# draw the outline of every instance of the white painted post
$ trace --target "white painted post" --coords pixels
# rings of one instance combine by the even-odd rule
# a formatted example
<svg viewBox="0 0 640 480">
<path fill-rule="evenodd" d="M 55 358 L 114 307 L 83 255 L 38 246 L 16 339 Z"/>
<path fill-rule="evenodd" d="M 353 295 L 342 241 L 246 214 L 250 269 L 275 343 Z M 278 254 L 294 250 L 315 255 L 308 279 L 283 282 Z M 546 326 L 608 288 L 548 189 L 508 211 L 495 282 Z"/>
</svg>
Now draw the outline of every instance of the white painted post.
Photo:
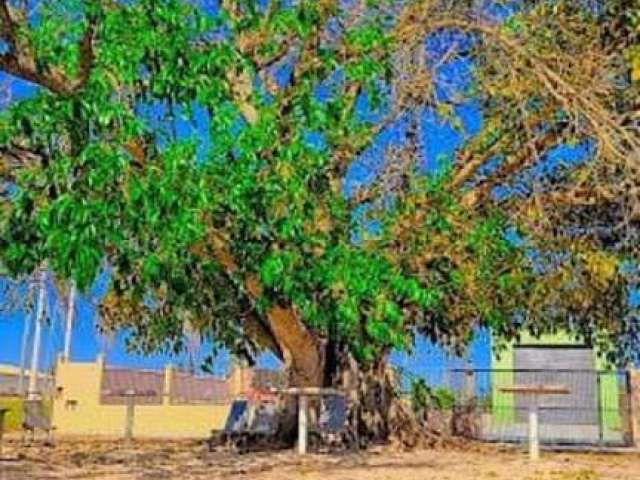
<svg viewBox="0 0 640 480">
<path fill-rule="evenodd" d="M 133 390 L 128 390 L 124 393 L 127 399 L 126 413 L 125 422 L 125 441 L 128 443 L 132 441 L 133 437 L 134 416 L 135 402 L 135 396 L 136 392 Z"/>
<path fill-rule="evenodd" d="M 305 455 L 307 450 L 307 421 L 308 401 L 308 397 L 305 395 L 299 395 L 298 406 L 298 453 L 301 455 Z"/>
<path fill-rule="evenodd" d="M 45 268 L 42 268 L 39 276 L 39 293 L 38 298 L 37 313 L 35 321 L 35 327 L 32 354 L 28 391 L 28 400 L 38 400 L 39 397 L 37 389 L 38 373 L 38 366 L 40 354 L 42 327 L 42 323 L 44 322 L 45 310 L 46 276 L 47 273 Z"/>
<path fill-rule="evenodd" d="M 529 452 L 530 460 L 535 461 L 539 460 L 540 455 L 539 448 L 539 428 L 538 413 L 537 396 L 534 395 L 534 400 L 530 407 L 529 412 Z"/>
<path fill-rule="evenodd" d="M 71 341 L 74 317 L 75 313 L 75 303 L 76 295 L 77 291 L 75 282 L 73 280 L 71 283 L 67 308 L 66 323 L 64 343 L 64 360 L 68 363 L 70 359 Z"/>
<path fill-rule="evenodd" d="M 25 397 L 25 374 L 27 358 L 28 342 L 28 338 L 30 333 L 31 327 L 31 323 L 33 312 L 29 312 L 28 314 L 24 316 L 24 322 L 22 340 L 21 344 L 20 363 L 20 370 L 18 384 L 18 392 L 21 397 Z"/>
</svg>

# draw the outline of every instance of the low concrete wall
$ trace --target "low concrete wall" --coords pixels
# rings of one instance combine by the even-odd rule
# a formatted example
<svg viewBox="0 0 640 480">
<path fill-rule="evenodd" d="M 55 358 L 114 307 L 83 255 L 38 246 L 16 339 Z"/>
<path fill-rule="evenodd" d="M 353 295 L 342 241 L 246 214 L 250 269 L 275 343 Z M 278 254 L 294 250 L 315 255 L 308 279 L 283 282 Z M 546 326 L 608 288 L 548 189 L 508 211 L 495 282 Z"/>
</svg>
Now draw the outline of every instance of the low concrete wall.
<svg viewBox="0 0 640 480">
<path fill-rule="evenodd" d="M 100 402 L 104 364 L 100 357 L 96 363 L 71 363 L 59 361 L 56 368 L 56 386 L 53 404 L 53 422 L 57 435 L 96 435 L 114 437 L 122 437 L 125 431 L 127 418 L 127 405 L 105 405 Z M 138 405 L 134 406 L 133 436 L 140 438 L 206 438 L 213 429 L 222 429 L 230 408 L 230 403 L 193 405 L 179 405 L 170 403 L 170 392 L 164 391 L 161 405 Z M 234 396 L 241 392 L 230 391 Z M 170 368 L 165 375 L 170 378 Z M 244 384 L 239 380 L 238 386 Z"/>
</svg>

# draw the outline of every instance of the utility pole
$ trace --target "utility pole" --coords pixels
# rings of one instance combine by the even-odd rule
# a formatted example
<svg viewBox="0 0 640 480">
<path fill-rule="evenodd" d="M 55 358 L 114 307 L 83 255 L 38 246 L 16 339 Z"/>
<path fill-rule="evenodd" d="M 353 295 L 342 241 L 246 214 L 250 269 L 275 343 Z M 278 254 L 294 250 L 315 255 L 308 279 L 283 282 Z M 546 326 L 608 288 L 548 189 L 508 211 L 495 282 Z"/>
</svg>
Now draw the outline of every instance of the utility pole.
<svg viewBox="0 0 640 480">
<path fill-rule="evenodd" d="M 33 309 L 29 309 L 29 311 L 25 314 L 24 319 L 23 332 L 21 345 L 20 364 L 20 370 L 18 382 L 18 392 L 21 397 L 24 397 L 25 391 L 25 369 L 27 353 L 28 340 L 31 328 L 31 318 L 33 314 Z"/>
<path fill-rule="evenodd" d="M 23 318 L 23 332 L 21 344 L 20 363 L 20 369 L 18 381 L 18 393 L 21 397 L 25 397 L 25 375 L 27 356 L 28 341 L 31 330 L 32 317 L 34 313 L 35 304 L 25 306 L 26 313 Z M 29 301 L 33 298 L 34 292 L 33 278 L 30 278 L 29 281 L 27 295 L 27 301 Z"/>
<path fill-rule="evenodd" d="M 39 272 L 38 287 L 38 295 L 37 314 L 35 320 L 35 325 L 29 382 L 28 392 L 27 396 L 28 400 L 38 400 L 38 365 L 40 352 L 42 329 L 42 325 L 44 321 L 45 309 L 46 279 L 47 272 L 45 267 L 42 267 Z"/>
<path fill-rule="evenodd" d="M 71 342 L 72 332 L 75 313 L 75 304 L 77 292 L 75 281 L 71 281 L 70 290 L 68 301 L 66 319 L 66 325 L 64 341 L 64 350 L 63 357 L 65 362 L 69 362 L 70 358 Z"/>
</svg>

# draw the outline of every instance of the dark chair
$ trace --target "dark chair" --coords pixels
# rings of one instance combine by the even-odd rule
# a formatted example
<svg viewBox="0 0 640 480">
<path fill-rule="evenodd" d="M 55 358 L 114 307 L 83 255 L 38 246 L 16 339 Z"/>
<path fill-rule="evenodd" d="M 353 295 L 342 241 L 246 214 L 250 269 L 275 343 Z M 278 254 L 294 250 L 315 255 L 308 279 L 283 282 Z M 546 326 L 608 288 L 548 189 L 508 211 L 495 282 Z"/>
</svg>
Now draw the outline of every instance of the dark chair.
<svg viewBox="0 0 640 480">
<path fill-rule="evenodd" d="M 227 444 L 233 437 L 246 429 L 249 412 L 249 401 L 242 399 L 233 401 L 222 432 L 213 430 L 210 437 L 207 442 L 210 451 L 214 451 L 217 446 Z"/>
<path fill-rule="evenodd" d="M 342 431 L 346 427 L 347 421 L 347 402 L 344 396 L 338 395 L 334 395 L 325 397 L 321 403 L 321 410 L 318 424 L 319 430 L 328 433 L 337 433 Z"/>
<path fill-rule="evenodd" d="M 236 400 L 232 406 L 224 429 L 221 433 L 213 432 L 208 442 L 210 451 L 214 451 L 216 446 L 225 446 L 240 453 L 245 453 L 251 450 L 269 449 L 277 445 L 276 439 L 280 423 L 280 412 L 276 403 L 272 402 L 262 401 L 255 403 L 251 403 L 245 400 Z"/>
<path fill-rule="evenodd" d="M 231 440 L 231 445 L 238 453 L 246 453 L 253 450 L 268 450 L 277 447 L 277 437 L 280 425 L 280 412 L 277 405 L 272 402 L 261 401 L 250 405 L 245 429 L 234 434 Z"/>
<path fill-rule="evenodd" d="M 357 446 L 357 438 L 354 432 L 349 428 L 348 415 L 348 406 L 347 399 L 341 395 L 329 395 L 321 399 L 320 404 L 320 410 L 317 423 L 309 432 L 310 448 L 317 449 L 321 447 L 332 449 L 338 448 L 343 449 Z"/>
<path fill-rule="evenodd" d="M 32 441 L 35 441 L 37 431 L 39 430 L 45 432 L 47 436 L 45 443 L 45 445 L 53 446 L 53 434 L 54 428 L 51 422 L 51 418 L 44 405 L 41 400 L 24 400 L 24 419 L 22 424 L 24 433 L 30 432 L 31 434 Z"/>
</svg>

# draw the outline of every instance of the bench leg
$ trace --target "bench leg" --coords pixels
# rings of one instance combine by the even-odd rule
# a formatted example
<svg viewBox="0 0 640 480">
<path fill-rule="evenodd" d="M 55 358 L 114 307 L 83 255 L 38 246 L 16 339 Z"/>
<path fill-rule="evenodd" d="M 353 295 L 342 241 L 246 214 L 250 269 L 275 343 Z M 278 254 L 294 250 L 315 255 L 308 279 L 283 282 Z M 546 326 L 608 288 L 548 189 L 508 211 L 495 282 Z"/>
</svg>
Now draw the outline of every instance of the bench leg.
<svg viewBox="0 0 640 480">
<path fill-rule="evenodd" d="M 530 407 L 529 414 L 529 454 L 530 460 L 535 461 L 539 460 L 540 456 L 539 443 L 539 418 L 537 405 Z"/>
</svg>

